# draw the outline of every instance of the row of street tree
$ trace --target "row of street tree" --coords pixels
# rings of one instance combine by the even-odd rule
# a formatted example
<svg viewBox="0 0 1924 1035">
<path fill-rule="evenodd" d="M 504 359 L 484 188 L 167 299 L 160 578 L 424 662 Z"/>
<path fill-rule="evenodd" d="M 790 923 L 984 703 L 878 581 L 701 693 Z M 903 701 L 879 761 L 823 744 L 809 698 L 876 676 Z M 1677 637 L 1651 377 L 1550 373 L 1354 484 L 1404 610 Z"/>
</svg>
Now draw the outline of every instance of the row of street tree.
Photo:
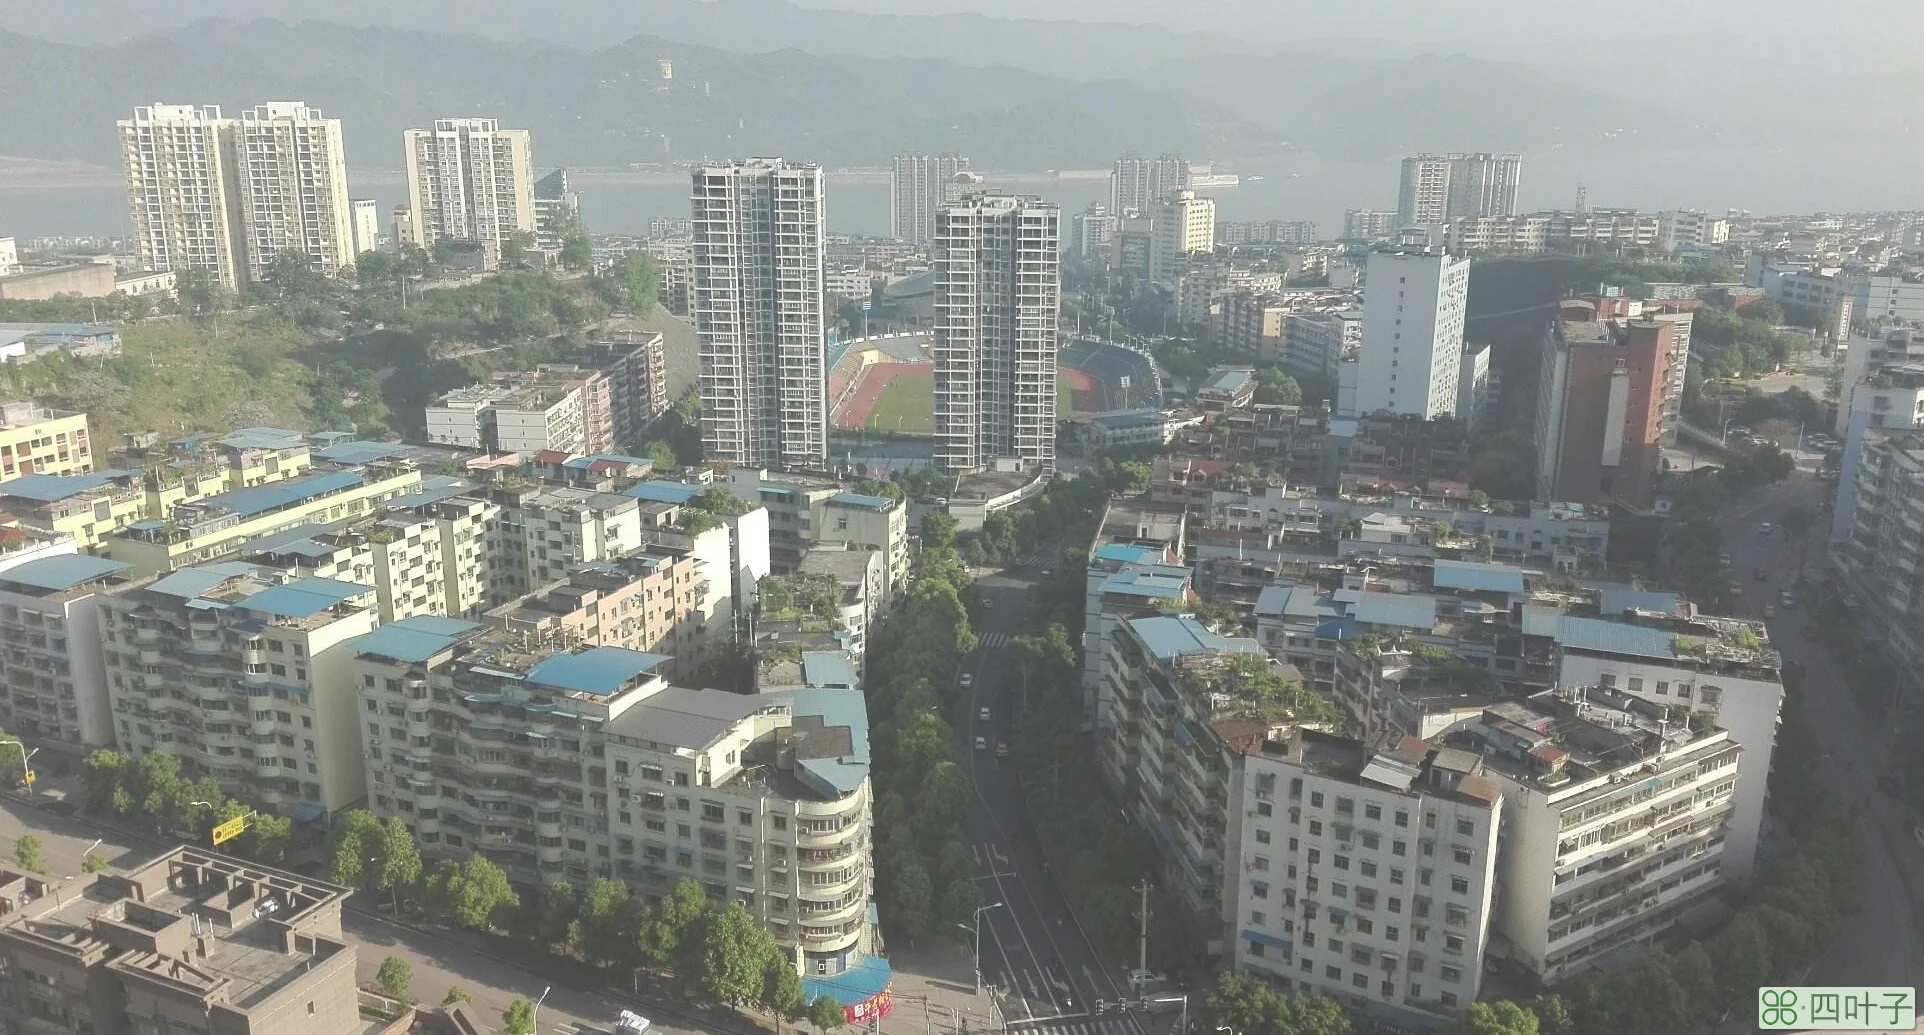
<svg viewBox="0 0 1924 1035">
<path fill-rule="evenodd" d="M 240 837 L 223 845 L 222 849 L 270 866 L 283 862 L 292 840 L 293 826 L 289 819 L 256 811 L 224 794 L 211 776 L 188 779 L 181 772 L 177 757 L 156 751 L 136 758 L 110 749 L 98 749 L 83 763 L 82 776 L 89 810 L 150 826 L 160 835 L 181 835 L 185 840 L 202 841 L 216 825 L 246 816 L 246 830 Z"/>
</svg>

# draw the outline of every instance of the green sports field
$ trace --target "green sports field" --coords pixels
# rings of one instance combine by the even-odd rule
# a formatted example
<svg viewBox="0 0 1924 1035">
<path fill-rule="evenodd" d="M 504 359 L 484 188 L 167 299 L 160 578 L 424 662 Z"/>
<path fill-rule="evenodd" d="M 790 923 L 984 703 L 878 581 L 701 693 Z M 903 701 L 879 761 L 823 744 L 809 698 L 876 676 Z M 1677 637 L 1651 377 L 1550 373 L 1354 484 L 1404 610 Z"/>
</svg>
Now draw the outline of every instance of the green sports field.
<svg viewBox="0 0 1924 1035">
<path fill-rule="evenodd" d="M 931 434 L 934 428 L 932 419 L 934 376 L 933 371 L 926 373 L 910 373 L 898 375 L 888 382 L 877 399 L 867 425 L 872 430 L 921 434 Z"/>
</svg>

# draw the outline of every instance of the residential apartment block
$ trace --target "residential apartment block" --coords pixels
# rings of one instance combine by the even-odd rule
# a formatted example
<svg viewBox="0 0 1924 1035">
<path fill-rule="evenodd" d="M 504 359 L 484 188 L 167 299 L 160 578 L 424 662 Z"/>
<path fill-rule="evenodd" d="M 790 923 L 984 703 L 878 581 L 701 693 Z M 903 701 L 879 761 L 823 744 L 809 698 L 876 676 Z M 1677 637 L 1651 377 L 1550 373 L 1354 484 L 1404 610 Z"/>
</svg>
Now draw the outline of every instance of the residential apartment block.
<svg viewBox="0 0 1924 1035">
<path fill-rule="evenodd" d="M 62 475 L 88 473 L 95 468 L 86 413 L 41 407 L 32 402 L 0 402 L 0 481 L 31 473 Z"/>
<path fill-rule="evenodd" d="M 708 583 L 695 556 L 688 551 L 650 545 L 638 553 L 576 567 L 563 579 L 488 611 L 481 620 L 508 633 L 518 645 L 560 651 L 583 645 L 617 647 L 669 656 L 674 677 L 692 683 L 718 637 L 729 629 L 726 624 L 711 630 L 703 615 L 713 610 L 707 595 L 720 588 Z"/>
<path fill-rule="evenodd" d="M 1621 324 L 1597 319 L 1593 304 L 1567 299 L 1547 332 L 1539 373 L 1536 438 L 1538 497 L 1585 503 L 1609 503 L 1647 514 L 1654 504 L 1665 430 L 1674 422 L 1670 390 L 1689 355 L 1673 351 L 1674 323 L 1642 319 Z"/>
<path fill-rule="evenodd" d="M 1452 413 L 1457 403 L 1468 288 L 1469 260 L 1426 250 L 1420 251 L 1373 251 L 1368 260 L 1363 329 L 1354 416 L 1385 410 L 1398 414 L 1417 414 L 1426 419 Z"/>
<path fill-rule="evenodd" d="M 1516 213 L 1521 164 L 1520 154 L 1458 153 L 1443 155 L 1426 153 L 1403 160 L 1397 217 L 1399 228 L 1415 226 L 1433 226 L 1461 217 L 1512 216 Z"/>
<path fill-rule="evenodd" d="M 1021 470 L 1053 471 L 1055 461 L 1058 323 L 1061 286 L 1059 208 L 1032 196 L 974 194 L 941 209 L 936 216 L 932 262 L 935 275 L 935 393 L 936 465 L 948 471 L 973 471 L 1012 464 Z"/>
<path fill-rule="evenodd" d="M 912 246 L 927 246 L 933 237 L 936 211 L 955 199 L 958 175 L 969 171 L 969 160 L 964 156 L 951 151 L 932 157 L 925 153 L 898 154 L 894 160 L 891 183 L 891 236 Z"/>
<path fill-rule="evenodd" d="M 767 509 L 767 562 L 761 570 L 783 572 L 798 571 L 804 557 L 818 546 L 844 545 L 878 551 L 884 556 L 884 597 L 891 602 L 907 590 L 910 562 L 907 505 L 899 501 L 849 491 L 845 484 L 831 479 L 737 468 L 730 476 L 729 486 L 737 497 Z"/>
<path fill-rule="evenodd" d="M 136 108 L 132 118 L 117 122 L 122 159 L 126 176 L 135 254 L 142 269 L 176 272 L 201 270 L 222 287 L 235 291 L 247 278 L 248 263 L 234 156 L 234 120 L 224 118 L 218 106 L 156 104 Z"/>
<path fill-rule="evenodd" d="M 1924 436 L 1912 430 L 1871 431 L 1861 441 L 1853 480 L 1840 483 L 1836 507 L 1848 532 L 1831 551 L 1832 560 L 1877 633 L 1881 634 L 1901 673 L 1903 693 L 1917 694 L 1917 666 L 1924 661 L 1924 638 L 1916 630 L 1916 615 L 1924 610 L 1924 579 L 1920 579 L 1919 513 L 1924 510 Z"/>
<path fill-rule="evenodd" d="M 1318 384 L 1335 386 L 1339 366 L 1346 361 L 1353 361 L 1360 352 L 1363 342 L 1364 313 L 1354 308 L 1330 311 L 1288 313 L 1284 323 L 1284 340 L 1281 357 L 1285 370 L 1295 377 L 1312 379 Z"/>
<path fill-rule="evenodd" d="M 819 470 L 827 466 L 824 252 L 826 233 L 822 168 L 769 158 L 700 167 L 693 172 L 694 237 L 692 310 L 700 346 L 701 417 L 704 453 L 707 459 L 788 469 Z"/>
<path fill-rule="evenodd" d="M 1172 281 L 1185 257 L 1212 254 L 1215 244 L 1215 203 L 1213 199 L 1199 196 L 1192 190 L 1181 189 L 1167 193 L 1153 209 L 1153 238 L 1151 243 L 1149 277 L 1156 281 Z"/>
<path fill-rule="evenodd" d="M 1326 996 L 1391 1023 L 1430 1028 L 1476 1000 L 1487 955 L 1505 801 L 1478 754 L 1394 735 L 1363 741 L 1297 728 L 1265 740 L 1242 755 L 1241 795 L 1231 808 L 1242 815 L 1232 923 L 1235 969 L 1264 975 L 1290 991 Z"/>
<path fill-rule="evenodd" d="M 102 654 L 98 612 L 100 597 L 125 583 L 125 563 L 71 553 L 44 557 L 0 568 L 0 725 L 17 737 L 32 738 L 38 746 L 78 749 L 111 746 L 115 741 Z"/>
<path fill-rule="evenodd" d="M 358 1007 L 357 949 L 341 932 L 341 909 L 350 889 L 183 845 L 129 872 L 83 875 L 64 884 L 29 874 L 0 872 L 0 1018 L 9 1030 L 119 1033 L 220 1032 L 230 1035 L 356 1035 L 368 1029 Z"/>
<path fill-rule="evenodd" d="M 430 443 L 491 452 L 538 452 L 552 450 L 574 453 L 591 451 L 584 433 L 584 389 L 587 379 L 544 378 L 531 372 L 528 378 L 473 385 L 451 391 L 427 408 L 425 418 Z M 608 419 L 596 428 L 612 425 L 612 412 L 604 409 L 597 412 Z M 606 378 L 601 383 L 605 401 Z M 605 441 L 605 435 L 597 434 L 597 441 Z M 536 382 L 518 385 L 515 380 Z"/>
<path fill-rule="evenodd" d="M 228 795 L 306 822 L 354 805 L 366 794 L 347 643 L 379 624 L 373 591 L 367 586 L 313 577 L 294 578 L 249 563 L 227 562 L 178 570 L 127 585 L 99 599 L 99 623 L 118 748 L 136 757 L 155 751 L 173 754 L 189 776 L 211 775 Z"/>
<path fill-rule="evenodd" d="M 386 623 L 421 614 L 445 614 L 448 600 L 441 525 L 432 517 L 403 510 L 334 525 L 309 525 L 250 541 L 235 552 L 240 559 L 288 573 L 356 583 L 373 588 L 379 622 Z"/>
<path fill-rule="evenodd" d="M 370 804 L 377 814 L 407 819 L 429 855 L 481 851 L 522 882 L 621 878 L 644 894 L 665 895 L 679 879 L 695 879 L 714 902 L 739 901 L 773 933 L 804 975 L 834 975 L 860 963 L 874 944 L 870 915 L 872 880 L 867 723 L 859 690 L 813 690 L 751 696 L 671 687 L 659 673 L 667 658 L 610 646 L 551 654 L 518 647 L 513 636 L 443 619 L 417 619 L 378 629 L 354 644 L 370 763 Z"/>
<path fill-rule="evenodd" d="M 525 130 L 504 129 L 492 118 L 437 119 L 431 130 L 408 130 L 403 133 L 407 189 L 420 245 L 426 248 L 441 240 L 481 242 L 494 245 L 497 250 L 518 234 L 532 234 L 536 231 L 535 193 L 530 134 Z"/>
<path fill-rule="evenodd" d="M 341 123 L 300 102 L 270 102 L 242 112 L 234 128 L 233 141 L 241 246 L 249 282 L 265 281 L 277 257 L 286 252 L 304 256 L 312 270 L 331 277 L 352 264 L 354 256 L 353 209 L 348 187 Z"/>
<path fill-rule="evenodd" d="M 1667 711 L 1608 688 L 1572 687 L 1493 707 L 1445 743 L 1478 753 L 1503 789 L 1506 845 L 1497 870 L 1496 930 L 1508 941 L 1511 958 L 1548 983 L 1578 972 L 1620 946 L 1658 939 L 1690 911 L 1709 902 L 1723 885 L 1724 855 L 1739 849 L 1727 843 L 1744 749 L 1724 730 L 1669 722 Z"/>
</svg>

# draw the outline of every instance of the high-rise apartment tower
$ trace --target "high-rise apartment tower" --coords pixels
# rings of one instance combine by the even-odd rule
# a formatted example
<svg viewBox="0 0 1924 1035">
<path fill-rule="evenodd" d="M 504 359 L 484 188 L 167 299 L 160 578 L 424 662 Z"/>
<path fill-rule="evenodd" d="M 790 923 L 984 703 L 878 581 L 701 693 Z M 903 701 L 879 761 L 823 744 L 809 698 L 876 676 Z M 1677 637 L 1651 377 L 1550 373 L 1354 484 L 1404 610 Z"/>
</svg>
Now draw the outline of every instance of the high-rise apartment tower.
<svg viewBox="0 0 1924 1035">
<path fill-rule="evenodd" d="M 502 129 L 493 118 L 437 119 L 432 130 L 405 130 L 404 143 L 408 190 L 418 235 L 425 247 L 446 240 L 502 244 L 517 234 L 536 230 L 534 180 L 529 131 Z"/>
<path fill-rule="evenodd" d="M 699 340 L 703 454 L 711 460 L 793 469 L 823 469 L 827 459 L 827 408 L 825 378 L 824 269 L 825 220 L 823 172 L 819 166 L 767 158 L 698 167 L 692 177 L 693 243 L 691 305 Z"/>
<path fill-rule="evenodd" d="M 954 152 L 946 152 L 934 157 L 921 153 L 905 153 L 894 158 L 891 186 L 891 236 L 915 246 L 927 245 L 933 232 L 935 213 L 941 206 L 954 198 L 958 179 L 969 170 L 969 159 Z"/>
<path fill-rule="evenodd" d="M 964 198 L 938 211 L 934 244 L 936 389 L 935 394 L 936 463 L 946 470 L 973 470 L 993 466 L 998 460 L 1015 459 L 1025 468 L 1053 469 L 1056 425 L 1056 359 L 1061 276 L 1059 207 L 1032 196 L 980 194 Z"/>
</svg>

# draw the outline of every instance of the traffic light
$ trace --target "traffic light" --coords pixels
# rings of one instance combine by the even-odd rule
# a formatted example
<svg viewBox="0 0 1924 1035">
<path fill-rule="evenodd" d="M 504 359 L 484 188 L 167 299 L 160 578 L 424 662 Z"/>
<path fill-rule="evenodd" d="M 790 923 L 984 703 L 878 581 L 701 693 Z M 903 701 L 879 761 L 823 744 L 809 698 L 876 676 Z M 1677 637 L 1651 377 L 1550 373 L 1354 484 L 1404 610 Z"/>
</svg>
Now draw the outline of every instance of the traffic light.
<svg viewBox="0 0 1924 1035">
<path fill-rule="evenodd" d="M 1099 1015 L 1107 1012 L 1107 1003 L 1105 999 L 1098 999 L 1096 1002 L 1096 1011 Z"/>
</svg>

